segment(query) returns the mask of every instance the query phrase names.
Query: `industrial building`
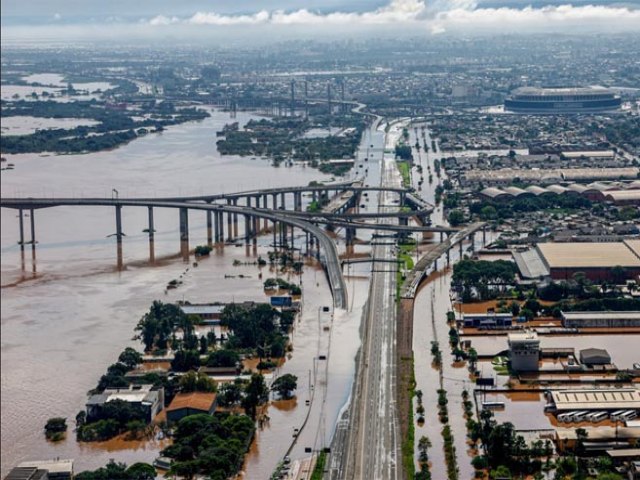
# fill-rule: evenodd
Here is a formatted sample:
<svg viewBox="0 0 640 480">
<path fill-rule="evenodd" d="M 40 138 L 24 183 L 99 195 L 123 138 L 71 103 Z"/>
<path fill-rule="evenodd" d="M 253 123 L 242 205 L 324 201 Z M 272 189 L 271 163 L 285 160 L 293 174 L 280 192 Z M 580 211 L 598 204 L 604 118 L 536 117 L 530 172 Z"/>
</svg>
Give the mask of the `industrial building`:
<svg viewBox="0 0 640 480">
<path fill-rule="evenodd" d="M 56 459 L 54 460 L 32 461 L 21 462 L 17 467 L 13 468 L 5 478 L 5 480 L 72 480 L 74 476 L 73 460 L 67 459 Z"/>
<path fill-rule="evenodd" d="M 587 349 L 580 350 L 579 354 L 580 362 L 583 364 L 588 366 L 593 365 L 606 365 L 611 364 L 611 357 L 607 351 L 603 349 L 595 348 L 589 348 Z"/>
<path fill-rule="evenodd" d="M 640 409 L 640 390 L 633 388 L 604 388 L 600 389 L 582 389 L 552 390 L 548 392 L 547 397 L 551 409 L 557 411 L 602 410 L 610 411 Z"/>
<path fill-rule="evenodd" d="M 532 331 L 512 333 L 508 334 L 509 355 L 511 367 L 514 371 L 536 371 L 539 369 L 540 347 L 540 341 L 536 333 Z"/>
<path fill-rule="evenodd" d="M 508 327 L 512 326 L 513 316 L 509 313 L 501 313 L 490 312 L 486 313 L 478 313 L 464 314 L 462 318 L 463 326 L 467 328 L 474 327 L 472 328 L 493 327 Z"/>
<path fill-rule="evenodd" d="M 557 280 L 571 280 L 574 274 L 581 272 L 591 281 L 599 282 L 603 281 L 618 282 L 630 279 L 634 279 L 640 275 L 640 258 L 634 250 L 625 242 L 585 243 L 566 242 L 560 243 L 549 242 L 538 244 L 535 249 L 552 279 Z M 622 271 L 616 273 L 612 267 L 622 267 Z M 622 278 L 616 278 L 618 274 Z"/>
<path fill-rule="evenodd" d="M 617 311 L 595 312 L 575 312 L 561 312 L 562 316 L 562 323 L 564 327 L 571 328 L 617 328 L 640 327 L 640 311 Z"/>
<path fill-rule="evenodd" d="M 196 392 L 190 393 L 180 393 L 175 396 L 170 405 L 166 408 L 167 420 L 170 423 L 174 423 L 187 416 L 198 414 L 214 414 L 217 404 L 217 398 L 216 393 Z"/>
<path fill-rule="evenodd" d="M 619 110 L 621 106 L 621 99 L 610 90 L 600 87 L 587 87 L 549 88 L 523 87 L 513 91 L 511 95 L 506 98 L 504 104 L 505 110 L 516 113 L 539 114 L 593 113 L 598 112 L 610 112 Z"/>
<path fill-rule="evenodd" d="M 164 388 L 155 389 L 152 385 L 132 385 L 127 388 L 106 389 L 101 393 L 95 394 L 90 396 L 86 404 L 87 417 L 89 420 L 100 417 L 101 411 L 105 404 L 115 400 L 119 400 L 127 402 L 134 407 L 139 408 L 144 414 L 147 422 L 151 422 L 157 413 L 161 411 L 164 405 Z"/>
</svg>

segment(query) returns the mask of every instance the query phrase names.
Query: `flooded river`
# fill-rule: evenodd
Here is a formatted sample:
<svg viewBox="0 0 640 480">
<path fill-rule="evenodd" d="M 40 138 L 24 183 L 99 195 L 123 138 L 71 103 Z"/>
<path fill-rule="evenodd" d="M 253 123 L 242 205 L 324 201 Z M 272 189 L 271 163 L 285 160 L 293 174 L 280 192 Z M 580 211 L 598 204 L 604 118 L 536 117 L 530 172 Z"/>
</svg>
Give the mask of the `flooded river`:
<svg viewBox="0 0 640 480">
<path fill-rule="evenodd" d="M 160 443 L 136 444 L 117 441 L 80 446 L 73 437 L 73 417 L 84 405 L 87 392 L 126 346 L 137 344 L 131 340 L 135 324 L 154 299 L 170 302 L 185 299 L 193 302 L 265 300 L 257 265 L 232 266 L 234 260 L 247 261 L 247 256 L 267 255 L 266 237 L 255 250 L 229 246 L 214 252 L 195 267 L 179 259 L 178 212 L 156 208 L 155 265 L 147 264 L 146 208 L 123 208 L 125 269 L 117 272 L 115 238 L 114 209 L 103 207 L 79 208 L 63 207 L 35 211 L 37 250 L 34 258 L 28 245 L 22 258 L 18 244 L 18 220 L 14 210 L 1 209 L 2 292 L 2 360 L 1 393 L 2 449 L 1 476 L 17 463 L 28 459 L 75 458 L 77 471 L 101 466 L 111 458 L 124 462 L 151 461 L 161 447 Z M 110 196 L 115 188 L 121 197 L 200 194 L 304 184 L 331 179 L 315 170 L 302 167 L 274 168 L 265 160 L 220 156 L 215 149 L 215 132 L 231 121 L 245 122 L 252 116 L 242 112 L 232 121 L 222 112 L 200 122 L 171 127 L 161 134 L 142 138 L 113 151 L 70 156 L 9 155 L 8 159 L 16 168 L 2 174 L 2 196 Z M 323 272 L 309 266 L 302 277 L 305 296 L 305 311 L 293 337 L 293 358 L 280 369 L 299 376 L 298 404 L 271 407 L 271 426 L 262 432 L 246 466 L 248 478 L 266 478 L 291 441 L 291 426 L 305 416 L 309 374 L 319 347 L 326 348 L 331 337 L 330 376 L 323 414 L 309 421 L 309 433 L 292 453 L 302 456 L 304 447 L 325 443 L 318 431 L 330 438 L 338 411 L 346 399 L 351 381 L 361 306 L 367 293 L 367 279 L 355 278 L 348 282 L 353 301 L 351 312 L 336 313 L 329 331 L 318 330 L 318 307 L 331 304 L 331 295 Z M 44 440 L 43 427 L 48 417 L 67 416 L 70 424 L 69 439 L 54 445 Z M 205 214 L 191 213 L 190 218 L 191 246 L 206 242 Z M 178 289 L 165 292 L 165 285 L 174 278 L 184 281 Z"/>
</svg>

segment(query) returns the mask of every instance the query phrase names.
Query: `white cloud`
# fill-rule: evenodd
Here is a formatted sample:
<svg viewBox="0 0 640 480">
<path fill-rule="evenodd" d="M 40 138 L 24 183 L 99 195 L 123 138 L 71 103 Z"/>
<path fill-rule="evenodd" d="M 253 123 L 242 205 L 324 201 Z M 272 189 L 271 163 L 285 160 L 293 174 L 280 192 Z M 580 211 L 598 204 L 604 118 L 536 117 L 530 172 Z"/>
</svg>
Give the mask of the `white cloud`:
<svg viewBox="0 0 640 480">
<path fill-rule="evenodd" d="M 187 23 L 202 25 L 216 25 L 220 26 L 241 25 L 252 25 L 268 23 L 270 16 L 269 12 L 263 10 L 251 15 L 222 15 L 211 12 L 199 12 L 195 14 L 187 20 Z"/>
<path fill-rule="evenodd" d="M 228 15 L 211 12 L 198 12 L 188 18 L 167 17 L 160 15 L 148 21 L 151 26 L 164 26 L 176 24 L 220 26 L 249 26 L 253 25 L 343 27 L 348 26 L 353 28 L 380 25 L 395 25 L 410 24 L 435 34 L 453 30 L 475 31 L 480 30 L 491 30 L 496 32 L 517 31 L 544 31 L 568 27 L 573 29 L 628 30 L 640 31 L 640 10 L 599 5 L 576 6 L 570 5 L 516 8 L 479 8 L 476 0 L 433 0 L 428 3 L 424 0 L 393 0 L 387 5 L 367 12 L 355 13 L 340 12 L 320 13 L 304 9 L 286 12 L 282 10 L 269 11 L 262 10 L 252 14 Z"/>
<path fill-rule="evenodd" d="M 469 10 L 461 8 L 440 12 L 435 17 L 431 23 L 431 28 L 441 31 L 453 29 L 487 30 L 494 29 L 498 31 L 527 31 L 534 30 L 539 31 L 552 30 L 560 28 L 576 28 L 583 29 L 598 28 L 618 32 L 623 29 L 640 31 L 640 11 L 622 7 L 611 7 L 599 5 L 576 6 L 568 5 L 534 8 L 530 6 L 522 9 L 506 8 L 482 8 Z"/>
<path fill-rule="evenodd" d="M 179 18 L 174 16 L 172 17 L 167 17 L 163 15 L 159 15 L 149 20 L 149 24 L 153 26 L 159 26 L 175 24 L 180 22 Z"/>
</svg>

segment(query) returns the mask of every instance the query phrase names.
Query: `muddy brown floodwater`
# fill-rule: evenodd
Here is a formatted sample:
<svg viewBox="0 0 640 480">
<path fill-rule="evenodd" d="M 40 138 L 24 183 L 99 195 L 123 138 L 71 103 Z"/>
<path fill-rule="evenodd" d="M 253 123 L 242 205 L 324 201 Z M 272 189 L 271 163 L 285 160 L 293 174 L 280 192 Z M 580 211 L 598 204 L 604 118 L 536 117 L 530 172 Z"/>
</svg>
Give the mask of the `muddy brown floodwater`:
<svg viewBox="0 0 640 480">
<path fill-rule="evenodd" d="M 25 251 L 24 266 L 17 243 L 19 223 L 14 210 L 1 209 L 1 266 L 2 336 L 1 413 L 2 433 L 1 476 L 19 461 L 34 459 L 75 458 L 77 471 L 99 467 L 112 458 L 122 462 L 151 461 L 163 446 L 157 442 L 133 444 L 122 440 L 86 445 L 77 444 L 72 431 L 75 414 L 84 407 L 87 392 L 126 346 L 139 346 L 132 338 L 137 321 L 155 298 L 169 303 L 184 299 L 192 302 L 266 300 L 256 265 L 232 266 L 233 261 L 267 255 L 266 239 L 262 239 L 255 253 L 242 247 L 226 246 L 200 261 L 197 267 L 179 260 L 178 212 L 156 208 L 155 265 L 147 264 L 146 208 L 123 208 L 125 269 L 117 272 L 115 239 L 106 237 L 115 231 L 114 212 L 109 208 L 79 208 L 61 207 L 35 211 L 37 248 L 34 260 L 29 245 Z M 201 122 L 171 127 L 159 135 L 151 135 L 109 152 L 62 156 L 10 155 L 8 159 L 16 168 L 1 175 L 2 196 L 110 196 L 114 187 L 121 197 L 139 196 L 192 195 L 301 184 L 331 179 L 316 170 L 302 167 L 273 168 L 267 160 L 220 156 L 215 149 L 215 132 L 231 121 L 226 114 L 218 112 Z M 280 370 L 299 375 L 299 400 L 295 408 L 270 408 L 271 429 L 260 432 L 258 444 L 259 459 L 252 457 L 247 464 L 247 478 L 266 478 L 291 439 L 290 428 L 276 429 L 276 421 L 304 414 L 307 379 L 317 348 L 317 306 L 331 305 L 331 296 L 323 271 L 308 267 L 303 274 L 305 312 L 293 335 L 294 355 Z M 332 330 L 337 347 L 330 359 L 337 374 L 329 383 L 325 413 L 315 421 L 329 436 L 339 409 L 348 394 L 354 346 L 341 344 L 354 331 L 357 339 L 357 300 L 353 312 L 337 313 Z M 67 439 L 55 445 L 44 440 L 43 427 L 48 417 L 66 416 L 71 427 Z M 191 246 L 206 242 L 205 214 L 191 213 L 190 218 Z M 354 280 L 348 284 L 351 291 L 366 290 L 366 281 Z M 184 283 L 175 290 L 164 291 L 171 279 L 180 279 Z M 243 124 L 252 116 L 241 112 L 235 120 Z M 268 437 L 268 445 L 259 440 Z"/>
</svg>

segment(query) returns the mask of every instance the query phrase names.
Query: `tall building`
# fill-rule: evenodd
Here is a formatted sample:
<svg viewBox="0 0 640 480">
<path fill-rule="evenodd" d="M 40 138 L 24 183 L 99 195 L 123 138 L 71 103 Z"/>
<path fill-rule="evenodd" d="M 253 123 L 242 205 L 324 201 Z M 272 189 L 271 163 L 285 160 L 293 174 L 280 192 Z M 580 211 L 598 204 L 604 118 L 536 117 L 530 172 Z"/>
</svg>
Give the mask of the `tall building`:
<svg viewBox="0 0 640 480">
<path fill-rule="evenodd" d="M 540 355 L 540 342 L 536 333 L 532 331 L 524 331 L 526 332 L 511 333 L 508 335 L 509 355 L 511 363 L 511 368 L 515 371 L 537 371 L 539 368 L 538 364 Z"/>
<path fill-rule="evenodd" d="M 507 98 L 504 103 L 505 110 L 516 113 L 543 114 L 588 113 L 610 112 L 619 110 L 621 105 L 621 98 L 606 88 L 598 87 L 541 88 L 535 87 L 522 87 L 514 91 Z"/>
</svg>

